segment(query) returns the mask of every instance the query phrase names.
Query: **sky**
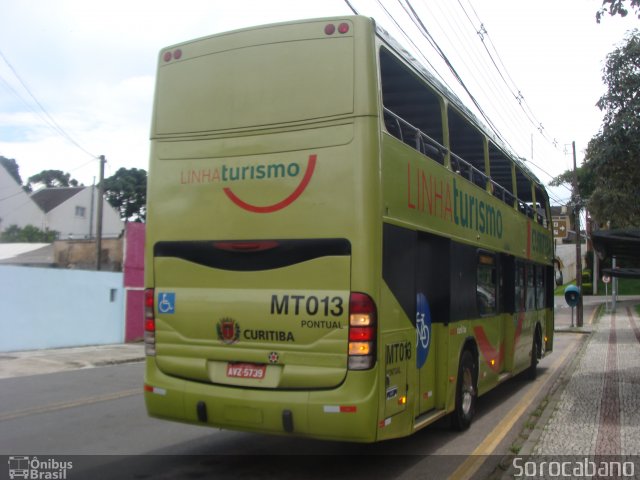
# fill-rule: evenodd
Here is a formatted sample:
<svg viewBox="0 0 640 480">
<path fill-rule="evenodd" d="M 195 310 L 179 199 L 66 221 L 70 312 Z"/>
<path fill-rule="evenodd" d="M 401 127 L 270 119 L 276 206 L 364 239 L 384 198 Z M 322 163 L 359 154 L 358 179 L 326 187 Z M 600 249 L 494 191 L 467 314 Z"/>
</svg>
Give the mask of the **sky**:
<svg viewBox="0 0 640 480">
<path fill-rule="evenodd" d="M 0 155 L 17 160 L 23 180 L 45 169 L 61 169 L 88 186 L 98 176 L 100 154 L 106 157 L 106 177 L 122 167 L 148 169 L 150 123 L 158 52 L 166 46 L 199 37 L 259 24 L 325 16 L 341 16 L 353 13 L 344 0 L 182 0 L 178 3 L 161 0 L 55 0 L 4 0 L 0 17 Z M 606 16 L 600 25 L 594 19 L 601 0 L 408 0 L 429 32 L 443 51 L 502 138 L 544 184 L 572 166 L 571 144 L 575 140 L 578 165 L 582 162 L 589 139 L 599 132 L 603 116 L 594 104 L 606 89 L 601 80 L 605 56 L 624 40 L 625 32 L 640 27 L 640 21 L 633 14 L 625 18 Z M 405 0 L 349 0 L 358 13 L 372 17 L 440 76 L 467 106 L 474 105 L 409 15 Z M 569 188 L 551 188 L 552 204 L 564 203 L 570 196 Z"/>
</svg>

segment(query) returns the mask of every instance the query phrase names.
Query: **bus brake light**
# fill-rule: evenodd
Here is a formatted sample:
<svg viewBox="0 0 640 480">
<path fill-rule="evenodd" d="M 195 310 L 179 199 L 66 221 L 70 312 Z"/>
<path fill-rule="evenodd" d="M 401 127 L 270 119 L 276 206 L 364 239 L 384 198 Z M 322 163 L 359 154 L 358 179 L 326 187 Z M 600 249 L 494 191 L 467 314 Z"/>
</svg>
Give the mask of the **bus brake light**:
<svg viewBox="0 0 640 480">
<path fill-rule="evenodd" d="M 373 340 L 372 336 L 374 332 L 372 328 L 364 327 L 354 327 L 352 326 L 349 330 L 349 341 L 368 341 Z"/>
<path fill-rule="evenodd" d="M 364 370 L 372 368 L 376 360 L 375 346 L 376 334 L 376 307 L 371 297 L 363 293 L 352 292 L 350 296 L 349 309 L 349 322 L 348 367 L 352 370 Z"/>
<path fill-rule="evenodd" d="M 220 250 L 234 252 L 251 252 L 271 250 L 279 246 L 279 242 L 275 241 L 228 241 L 224 242 L 214 242 L 213 247 Z"/>
<path fill-rule="evenodd" d="M 144 334 L 145 354 L 149 356 L 155 356 L 155 314 L 154 309 L 155 295 L 154 288 L 144 290 Z"/>
<path fill-rule="evenodd" d="M 345 22 L 342 23 L 341 22 L 337 28 L 337 31 L 341 34 L 345 34 L 349 32 L 350 28 L 349 24 Z M 336 26 L 333 24 L 327 24 L 324 29 L 325 34 L 331 36 L 329 35 L 333 35 L 336 32 Z"/>
<path fill-rule="evenodd" d="M 167 63 L 175 59 L 175 60 L 179 60 L 182 56 L 182 51 L 181 49 L 177 49 L 172 52 L 173 51 L 166 51 L 163 55 L 163 59 L 165 63 Z"/>
</svg>

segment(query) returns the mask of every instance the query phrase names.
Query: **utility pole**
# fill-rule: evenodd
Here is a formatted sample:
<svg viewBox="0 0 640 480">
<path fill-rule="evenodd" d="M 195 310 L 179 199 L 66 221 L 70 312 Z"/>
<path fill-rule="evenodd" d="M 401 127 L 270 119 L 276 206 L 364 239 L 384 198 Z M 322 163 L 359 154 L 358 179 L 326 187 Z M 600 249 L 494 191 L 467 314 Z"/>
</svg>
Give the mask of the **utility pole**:
<svg viewBox="0 0 640 480">
<path fill-rule="evenodd" d="M 576 160 L 576 148 L 575 141 L 572 142 L 573 156 L 573 190 L 574 212 L 574 224 L 576 232 L 576 284 L 580 292 L 576 310 L 577 318 L 577 327 L 583 327 L 583 303 L 582 278 L 581 240 L 580 227 L 580 205 L 581 203 L 578 188 L 578 180 Z"/>
<path fill-rule="evenodd" d="M 93 237 L 93 230 L 94 216 L 95 194 L 95 186 L 96 188 L 95 179 L 95 175 L 93 178 L 93 183 L 91 193 L 90 211 L 89 234 L 89 239 L 90 241 Z"/>
<path fill-rule="evenodd" d="M 98 188 L 98 204 L 96 234 L 96 249 L 97 251 L 96 270 L 101 270 L 101 261 L 102 239 L 103 208 L 104 184 L 104 168 L 106 161 L 105 156 L 101 155 L 99 158 L 100 162 L 100 168 Z"/>
</svg>

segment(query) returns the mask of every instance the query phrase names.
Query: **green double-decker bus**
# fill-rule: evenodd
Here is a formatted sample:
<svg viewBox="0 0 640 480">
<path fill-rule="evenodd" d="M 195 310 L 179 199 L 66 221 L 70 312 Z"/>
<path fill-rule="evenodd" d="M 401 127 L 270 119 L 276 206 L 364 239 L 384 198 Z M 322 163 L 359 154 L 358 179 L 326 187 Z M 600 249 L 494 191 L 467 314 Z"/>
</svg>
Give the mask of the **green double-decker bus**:
<svg viewBox="0 0 640 480">
<path fill-rule="evenodd" d="M 542 184 L 459 101 L 371 19 L 357 16 L 268 25 L 225 33 L 172 46 L 160 51 L 152 126 L 149 174 L 145 280 L 146 408 L 152 417 L 237 430 L 369 443 L 408 435 L 448 414 L 454 427 L 466 429 L 474 414 L 477 397 L 522 371 L 534 377 L 538 360 L 553 348 L 553 250 L 548 197 Z"/>
</svg>

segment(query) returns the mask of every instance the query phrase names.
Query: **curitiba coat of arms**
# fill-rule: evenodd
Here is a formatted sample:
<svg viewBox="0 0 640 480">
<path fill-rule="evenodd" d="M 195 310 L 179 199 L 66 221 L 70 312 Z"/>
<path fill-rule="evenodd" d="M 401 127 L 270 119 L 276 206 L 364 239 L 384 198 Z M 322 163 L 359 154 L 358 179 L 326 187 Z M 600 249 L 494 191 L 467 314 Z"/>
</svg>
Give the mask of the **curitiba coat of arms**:
<svg viewBox="0 0 640 480">
<path fill-rule="evenodd" d="M 238 323 L 234 320 L 230 318 L 223 318 L 217 322 L 217 331 L 218 339 L 222 341 L 225 344 L 232 344 L 236 343 L 239 339 L 240 335 L 240 327 Z"/>
</svg>

